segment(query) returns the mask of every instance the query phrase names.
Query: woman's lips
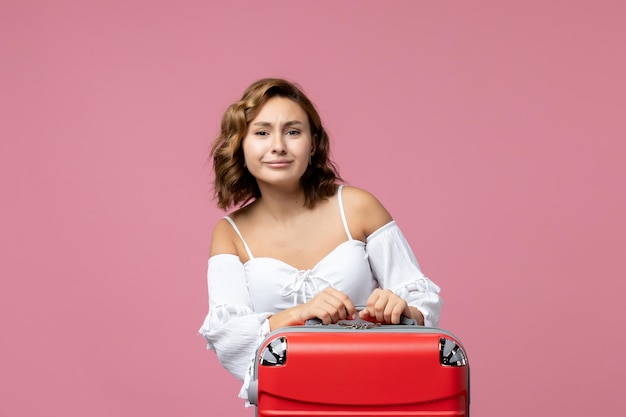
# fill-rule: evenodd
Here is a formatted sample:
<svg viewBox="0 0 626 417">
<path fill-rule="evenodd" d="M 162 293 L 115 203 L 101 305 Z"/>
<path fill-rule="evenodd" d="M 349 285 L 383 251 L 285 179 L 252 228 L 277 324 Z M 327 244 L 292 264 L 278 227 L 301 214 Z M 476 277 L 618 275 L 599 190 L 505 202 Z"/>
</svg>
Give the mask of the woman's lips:
<svg viewBox="0 0 626 417">
<path fill-rule="evenodd" d="M 276 168 L 284 167 L 289 165 L 290 163 L 291 165 L 291 161 L 287 160 L 273 160 L 275 161 L 271 161 L 265 162 L 265 164 L 271 167 Z"/>
</svg>

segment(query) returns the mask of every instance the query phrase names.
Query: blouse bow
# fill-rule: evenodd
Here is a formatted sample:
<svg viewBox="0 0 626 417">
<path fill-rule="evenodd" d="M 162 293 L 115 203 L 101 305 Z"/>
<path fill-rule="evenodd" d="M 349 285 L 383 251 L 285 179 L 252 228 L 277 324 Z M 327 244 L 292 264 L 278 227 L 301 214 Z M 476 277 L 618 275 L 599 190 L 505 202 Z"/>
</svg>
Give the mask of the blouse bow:
<svg viewBox="0 0 626 417">
<path fill-rule="evenodd" d="M 286 297 L 293 295 L 294 299 L 293 304 L 294 306 L 298 304 L 298 295 L 301 295 L 302 303 L 306 303 L 311 298 L 312 298 L 322 290 L 332 285 L 329 281 L 322 277 L 314 274 L 312 270 L 299 270 L 292 281 L 283 286 L 281 290 L 281 296 Z"/>
</svg>

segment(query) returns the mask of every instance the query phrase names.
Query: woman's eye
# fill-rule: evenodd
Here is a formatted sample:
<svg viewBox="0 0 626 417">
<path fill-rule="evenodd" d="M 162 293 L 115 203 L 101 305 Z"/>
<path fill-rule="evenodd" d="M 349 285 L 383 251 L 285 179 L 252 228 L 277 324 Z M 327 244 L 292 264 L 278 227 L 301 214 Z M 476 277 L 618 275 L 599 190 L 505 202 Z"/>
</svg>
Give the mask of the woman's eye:
<svg viewBox="0 0 626 417">
<path fill-rule="evenodd" d="M 290 130 L 286 133 L 289 135 L 297 135 L 301 133 L 297 130 Z"/>
<path fill-rule="evenodd" d="M 257 131 L 259 132 L 255 132 L 255 135 L 261 136 L 265 136 L 269 135 L 269 133 L 264 131 Z"/>
</svg>

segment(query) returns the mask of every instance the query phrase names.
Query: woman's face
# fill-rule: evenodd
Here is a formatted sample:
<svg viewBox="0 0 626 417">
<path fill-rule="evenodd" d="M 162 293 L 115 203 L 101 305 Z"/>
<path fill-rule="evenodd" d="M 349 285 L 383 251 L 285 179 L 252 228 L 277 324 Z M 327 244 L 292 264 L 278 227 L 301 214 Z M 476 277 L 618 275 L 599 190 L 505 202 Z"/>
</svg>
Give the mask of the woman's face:
<svg viewBox="0 0 626 417">
<path fill-rule="evenodd" d="M 243 141 L 243 150 L 246 166 L 249 171 L 257 180 L 260 187 L 264 184 L 289 186 L 300 185 L 300 179 L 306 170 L 313 150 L 313 145 L 308 117 L 304 110 L 294 101 L 287 98 L 277 96 L 270 99 L 263 105 L 259 113 L 250 123 Z"/>
</svg>

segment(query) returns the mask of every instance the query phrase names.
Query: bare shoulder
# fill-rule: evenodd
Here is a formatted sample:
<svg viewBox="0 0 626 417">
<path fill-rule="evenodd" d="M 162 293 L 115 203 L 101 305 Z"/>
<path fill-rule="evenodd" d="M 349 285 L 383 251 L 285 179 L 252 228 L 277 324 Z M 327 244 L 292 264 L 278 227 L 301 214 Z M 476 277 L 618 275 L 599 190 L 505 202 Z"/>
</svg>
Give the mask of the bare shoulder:
<svg viewBox="0 0 626 417">
<path fill-rule="evenodd" d="M 353 237 L 365 239 L 372 233 L 392 220 L 391 215 L 378 199 L 370 192 L 360 188 L 352 186 L 344 186 L 342 192 L 342 200 L 347 220 L 351 230 L 355 232 Z"/>
<path fill-rule="evenodd" d="M 212 256 L 220 254 L 232 254 L 237 255 L 238 253 L 237 248 L 235 243 L 236 233 L 231 224 L 224 217 L 218 221 L 213 229 L 210 252 L 209 256 Z"/>
</svg>

